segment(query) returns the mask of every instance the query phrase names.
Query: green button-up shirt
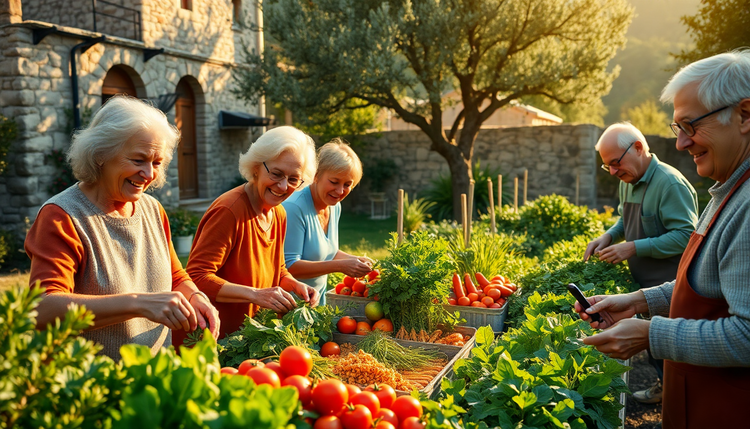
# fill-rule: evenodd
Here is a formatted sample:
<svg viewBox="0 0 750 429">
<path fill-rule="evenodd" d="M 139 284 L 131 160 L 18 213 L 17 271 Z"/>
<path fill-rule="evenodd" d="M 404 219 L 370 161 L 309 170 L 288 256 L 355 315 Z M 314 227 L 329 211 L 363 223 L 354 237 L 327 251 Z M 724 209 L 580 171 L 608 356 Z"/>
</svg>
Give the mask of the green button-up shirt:
<svg viewBox="0 0 750 429">
<path fill-rule="evenodd" d="M 638 182 L 631 184 L 621 181 L 619 188 L 619 203 L 618 210 L 621 217 L 614 226 L 606 232 L 612 236 L 612 243 L 624 241 L 623 207 L 626 202 L 640 204 L 643 199 L 641 218 L 644 232 L 649 238 L 634 240 L 637 257 L 647 257 L 662 259 L 682 254 L 698 222 L 698 204 L 696 191 L 683 175 L 676 169 L 658 160 L 656 155 L 652 153 L 652 159 L 646 172 Z"/>
</svg>

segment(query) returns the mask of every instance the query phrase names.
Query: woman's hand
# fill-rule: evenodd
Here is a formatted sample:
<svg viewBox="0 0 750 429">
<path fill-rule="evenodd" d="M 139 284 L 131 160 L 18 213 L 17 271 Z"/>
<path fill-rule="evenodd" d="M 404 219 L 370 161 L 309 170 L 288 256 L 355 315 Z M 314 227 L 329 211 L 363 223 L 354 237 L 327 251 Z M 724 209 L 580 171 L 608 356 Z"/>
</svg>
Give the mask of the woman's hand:
<svg viewBox="0 0 750 429">
<path fill-rule="evenodd" d="M 358 278 L 365 276 L 372 270 L 372 261 L 365 257 L 355 257 L 351 258 L 343 259 L 339 260 L 340 266 L 340 272 L 341 272 L 351 277 Z"/>
<path fill-rule="evenodd" d="M 174 291 L 171 292 L 151 293 L 138 294 L 136 300 L 139 307 L 139 314 L 151 321 L 162 324 L 173 330 L 177 330 L 182 329 L 186 331 L 191 332 L 197 328 L 197 316 L 195 310 L 182 293 Z"/>
<path fill-rule="evenodd" d="M 620 321 L 610 328 L 596 335 L 589 337 L 583 339 L 584 344 L 595 346 L 600 352 L 604 353 L 613 358 L 626 360 L 641 351 L 649 348 L 649 337 L 650 321 L 632 318 L 628 318 Z"/>
<path fill-rule="evenodd" d="M 253 292 L 252 302 L 264 308 L 270 309 L 278 313 L 286 313 L 296 308 L 296 302 L 293 296 L 288 292 L 279 286 L 272 286 L 274 287 L 260 289 L 250 288 Z"/>
<path fill-rule="evenodd" d="M 304 283 L 300 282 L 295 279 L 295 285 L 293 290 L 295 294 L 305 301 L 309 303 L 312 308 L 318 305 L 320 299 L 320 295 L 316 289 Z"/>
<path fill-rule="evenodd" d="M 643 293 L 639 291 L 627 294 L 609 295 L 599 295 L 587 298 L 588 302 L 593 305 L 584 312 L 582 307 L 577 301 L 575 304 L 575 310 L 583 320 L 588 321 L 594 329 L 605 329 L 611 327 L 619 321 L 625 319 L 630 318 L 636 314 L 647 311 L 647 305 Z M 603 321 L 597 322 L 591 320 L 590 313 L 598 313 L 602 317 Z"/>
<path fill-rule="evenodd" d="M 220 320 L 218 316 L 218 312 L 208 299 L 201 293 L 193 293 L 189 299 L 189 302 L 196 312 L 198 326 L 202 329 L 204 329 L 208 326 L 211 333 L 215 340 L 217 339 L 220 331 Z"/>
</svg>

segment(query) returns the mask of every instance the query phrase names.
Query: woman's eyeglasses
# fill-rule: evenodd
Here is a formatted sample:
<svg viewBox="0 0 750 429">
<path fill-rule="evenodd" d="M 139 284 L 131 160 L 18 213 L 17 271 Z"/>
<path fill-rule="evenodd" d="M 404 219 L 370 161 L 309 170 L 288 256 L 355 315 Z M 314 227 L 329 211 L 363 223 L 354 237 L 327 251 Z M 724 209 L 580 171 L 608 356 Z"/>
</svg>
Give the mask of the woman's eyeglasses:
<svg viewBox="0 0 750 429">
<path fill-rule="evenodd" d="M 280 182 L 286 179 L 288 186 L 293 187 L 291 188 L 296 188 L 304 183 L 304 180 L 296 176 L 287 176 L 284 174 L 275 170 L 271 172 L 268 167 L 264 161 L 263 164 L 269 175 L 271 179 L 276 182 Z"/>
</svg>

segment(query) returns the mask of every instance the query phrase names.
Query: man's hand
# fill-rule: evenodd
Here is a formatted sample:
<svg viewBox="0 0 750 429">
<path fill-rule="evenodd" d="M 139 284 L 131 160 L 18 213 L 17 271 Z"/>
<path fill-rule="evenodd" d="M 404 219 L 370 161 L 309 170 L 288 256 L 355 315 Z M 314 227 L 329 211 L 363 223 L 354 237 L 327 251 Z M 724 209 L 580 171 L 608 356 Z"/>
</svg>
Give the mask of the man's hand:
<svg viewBox="0 0 750 429">
<path fill-rule="evenodd" d="M 641 351 L 649 348 L 649 337 L 650 321 L 632 318 L 628 318 L 620 321 L 610 328 L 594 336 L 588 337 L 583 340 L 584 344 L 595 346 L 600 352 L 604 353 L 613 358 L 626 360 Z"/>
<path fill-rule="evenodd" d="M 636 255 L 636 248 L 634 242 L 624 242 L 604 248 L 604 249 L 598 252 L 598 256 L 600 260 L 616 264 Z"/>
<path fill-rule="evenodd" d="M 606 233 L 599 237 L 589 243 L 586 249 L 583 259 L 585 262 L 589 259 L 591 255 L 595 254 L 608 247 L 612 243 L 612 238 L 610 234 Z"/>
</svg>

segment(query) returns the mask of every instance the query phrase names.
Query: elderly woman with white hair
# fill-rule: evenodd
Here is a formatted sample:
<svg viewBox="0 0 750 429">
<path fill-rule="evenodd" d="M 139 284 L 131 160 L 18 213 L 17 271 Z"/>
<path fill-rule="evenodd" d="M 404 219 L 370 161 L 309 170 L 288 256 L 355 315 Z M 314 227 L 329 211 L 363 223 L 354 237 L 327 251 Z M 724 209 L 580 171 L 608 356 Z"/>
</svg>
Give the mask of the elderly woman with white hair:
<svg viewBox="0 0 750 429">
<path fill-rule="evenodd" d="M 296 278 L 313 287 L 321 294 L 321 303 L 325 305 L 325 294 L 328 273 L 341 272 L 353 277 L 361 277 L 372 271 L 372 261 L 365 257 L 355 256 L 339 250 L 338 225 L 341 214 L 341 202 L 361 180 L 363 174 L 361 161 L 349 145 L 337 137 L 320 148 L 318 156 L 318 167 L 312 184 L 283 203 L 287 213 L 287 239 L 285 245 L 285 257 L 288 270 Z"/>
<path fill-rule="evenodd" d="M 286 313 L 297 306 L 292 293 L 316 306 L 320 295 L 316 291 L 289 274 L 284 263 L 284 242 L 286 234 L 286 212 L 280 204 L 313 178 L 316 166 L 314 141 L 304 133 L 292 126 L 283 126 L 266 131 L 239 159 L 239 170 L 247 182 L 223 194 L 214 201 L 199 224 L 186 270 L 198 286 L 215 303 L 222 321 L 220 336 L 234 332 L 243 324 L 246 315 L 253 316 L 260 306 L 280 313 Z"/>
<path fill-rule="evenodd" d="M 165 174 L 180 135 L 162 112 L 137 99 L 117 96 L 112 98 L 97 111 L 88 127 L 75 134 L 67 157 L 78 183 L 48 200 L 40 210 L 25 242 L 25 249 L 31 259 L 31 285 L 38 283 L 47 291 L 38 309 L 37 325 L 42 328 L 62 317 L 71 303 L 83 305 L 94 314 L 94 325 L 81 335 L 102 345 L 102 353 L 119 361 L 121 345 L 132 343 L 149 346 L 154 354 L 160 347 L 172 345 L 170 329 L 188 331 L 209 326 L 216 337 L 220 328 L 216 310 L 183 269 L 172 245 L 167 215 L 158 201 L 144 192 L 148 189 L 163 186 L 166 181 Z"/>
</svg>

